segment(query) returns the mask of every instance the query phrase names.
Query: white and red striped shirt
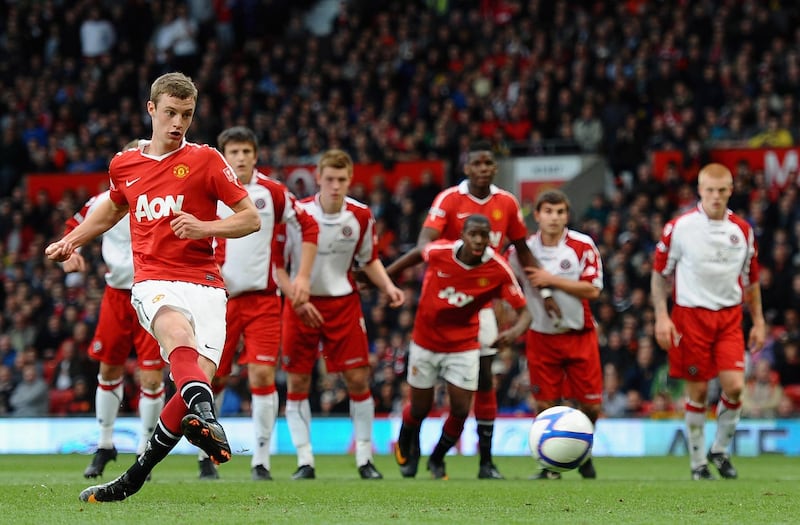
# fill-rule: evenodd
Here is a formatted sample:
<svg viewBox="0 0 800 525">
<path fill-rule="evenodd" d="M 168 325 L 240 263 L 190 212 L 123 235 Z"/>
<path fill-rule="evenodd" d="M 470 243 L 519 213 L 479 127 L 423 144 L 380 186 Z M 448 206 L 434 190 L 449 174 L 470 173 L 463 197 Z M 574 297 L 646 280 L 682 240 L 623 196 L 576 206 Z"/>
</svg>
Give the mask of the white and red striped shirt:
<svg viewBox="0 0 800 525">
<path fill-rule="evenodd" d="M 247 191 L 257 210 L 261 221 L 261 229 L 244 237 L 228 239 L 216 239 L 215 254 L 220 265 L 225 285 L 231 297 L 250 291 L 265 291 L 269 293 L 277 293 L 277 286 L 273 274 L 273 265 L 275 254 L 275 229 L 282 223 L 291 224 L 297 227 L 301 233 L 303 242 L 316 243 L 319 230 L 316 221 L 301 208 L 296 205 L 296 199 L 283 184 L 255 170 L 249 183 L 243 186 Z M 233 211 L 224 203 L 219 202 L 217 214 L 223 219 L 233 215 Z"/>
<path fill-rule="evenodd" d="M 556 276 L 575 281 L 586 281 L 602 291 L 603 285 L 603 268 L 600 255 L 594 242 L 589 236 L 573 230 L 566 229 L 556 246 L 543 246 L 540 232 L 530 236 L 526 242 L 545 270 Z M 512 246 L 509 256 L 509 260 L 518 275 L 528 300 L 528 306 L 533 318 L 530 329 L 540 333 L 553 334 L 592 328 L 594 323 L 588 300 L 579 298 L 557 288 L 553 288 L 553 297 L 561 309 L 562 317 L 557 321 L 550 317 L 544 307 L 544 302 L 538 289 L 531 286 L 520 266 L 516 252 Z"/>
<path fill-rule="evenodd" d="M 672 220 L 666 224 L 654 255 L 654 270 L 664 275 L 675 274 L 674 300 L 677 305 L 688 307 L 698 307 L 716 311 L 741 304 L 743 300 L 743 289 L 758 280 L 759 267 L 757 259 L 757 246 L 753 230 L 748 223 L 728 209 L 724 220 L 711 220 L 699 204 L 696 208 Z"/>
<path fill-rule="evenodd" d="M 347 196 L 341 210 L 333 214 L 327 214 L 322 211 L 318 194 L 299 201 L 298 205 L 314 218 L 319 226 L 318 248 L 311 275 L 311 296 L 332 297 L 346 296 L 357 291 L 357 287 L 353 279 L 351 271 L 354 261 L 363 266 L 378 258 L 374 226 L 374 219 L 370 210 L 367 206 Z M 287 244 L 286 249 L 288 261 L 299 261 L 301 244 L 298 238 L 298 227 L 287 227 Z M 297 264 L 291 265 L 292 278 L 296 274 Z"/>
</svg>

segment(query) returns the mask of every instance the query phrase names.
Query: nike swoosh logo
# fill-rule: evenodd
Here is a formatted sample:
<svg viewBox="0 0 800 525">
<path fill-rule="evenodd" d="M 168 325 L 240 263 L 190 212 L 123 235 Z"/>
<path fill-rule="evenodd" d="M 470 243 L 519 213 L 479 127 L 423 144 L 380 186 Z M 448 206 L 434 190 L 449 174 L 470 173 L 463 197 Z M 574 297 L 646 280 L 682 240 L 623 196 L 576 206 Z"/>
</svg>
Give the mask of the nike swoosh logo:
<svg viewBox="0 0 800 525">
<path fill-rule="evenodd" d="M 141 179 L 141 177 L 131 180 L 126 180 L 125 185 L 127 186 L 125 187 L 130 187 Z"/>
<path fill-rule="evenodd" d="M 450 274 L 445 273 L 441 271 L 437 271 L 437 276 L 441 278 L 445 278 L 450 277 Z"/>
<path fill-rule="evenodd" d="M 208 344 L 204 344 L 204 347 L 209 350 L 216 351 L 218 351 L 218 349 L 210 346 Z"/>
<path fill-rule="evenodd" d="M 464 219 L 473 214 L 471 213 L 457 213 L 456 217 L 458 218 L 456 219 Z"/>
</svg>

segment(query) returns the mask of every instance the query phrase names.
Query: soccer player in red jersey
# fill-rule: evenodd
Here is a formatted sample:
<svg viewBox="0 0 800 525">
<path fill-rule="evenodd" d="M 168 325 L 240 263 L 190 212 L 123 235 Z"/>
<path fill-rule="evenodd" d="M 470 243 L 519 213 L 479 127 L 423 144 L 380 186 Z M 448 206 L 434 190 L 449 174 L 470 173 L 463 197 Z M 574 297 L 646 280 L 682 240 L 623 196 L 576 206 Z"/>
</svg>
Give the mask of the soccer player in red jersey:
<svg viewBox="0 0 800 525">
<path fill-rule="evenodd" d="M 278 393 L 275 386 L 275 373 L 281 342 L 281 300 L 273 273 L 278 242 L 276 236 L 282 234 L 287 223 L 295 226 L 302 234 L 300 265 L 290 292 L 292 298 L 300 294 L 305 302 L 309 296 L 311 270 L 316 253 L 319 228 L 314 218 L 297 205 L 294 197 L 282 183 L 268 177 L 256 169 L 258 140 L 254 132 L 246 127 L 237 126 L 224 130 L 218 137 L 218 146 L 255 204 L 261 221 L 261 228 L 257 233 L 234 239 L 220 239 L 216 248 L 217 256 L 228 293 L 226 326 L 227 330 L 226 340 L 216 378 L 222 384 L 231 372 L 233 360 L 241 340 L 244 346 L 238 362 L 247 365 L 247 375 L 252 396 L 251 410 L 255 433 L 255 445 L 251 462 L 251 475 L 253 480 L 271 480 L 270 465 L 270 447 L 272 434 L 279 407 Z M 216 467 L 206 459 L 201 462 L 201 477 L 216 477 Z M 219 217 L 228 217 L 233 213 L 226 205 L 220 204 Z"/>
<path fill-rule="evenodd" d="M 164 362 L 161 357 L 158 343 L 139 323 L 131 301 L 131 290 L 134 274 L 131 245 L 130 222 L 124 217 L 102 236 L 101 248 L 104 261 L 108 269 L 97 327 L 89 348 L 89 356 L 100 362 L 95 400 L 96 417 L 100 430 L 97 449 L 90 464 L 84 471 L 84 477 L 91 478 L 101 476 L 107 463 L 117 458 L 117 451 L 113 441 L 113 432 L 123 395 L 123 376 L 126 362 L 133 348 L 136 353 L 140 387 L 138 410 L 142 424 L 137 453 L 143 453 L 147 441 L 154 429 L 165 401 L 163 377 Z M 93 213 L 98 206 L 109 198 L 109 190 L 90 199 L 66 224 L 65 234 L 69 233 Z M 75 251 L 62 265 L 65 272 L 86 271 L 86 264 L 79 252 Z M 137 147 L 138 140 L 130 146 Z"/>
<path fill-rule="evenodd" d="M 367 206 L 347 196 L 353 176 L 353 161 L 343 150 L 334 149 L 324 152 L 318 163 L 316 177 L 320 192 L 297 203 L 319 223 L 318 249 L 311 274 L 310 301 L 294 308 L 283 308 L 283 367 L 288 374 L 286 417 L 292 440 L 297 452 L 298 468 L 292 477 L 297 480 L 315 478 L 314 458 L 310 438 L 311 411 L 308 399 L 312 371 L 318 357 L 324 358 L 327 372 L 342 372 L 350 399 L 350 413 L 354 429 L 356 466 L 362 479 L 382 479 L 373 462 L 372 448 L 372 429 L 374 417 L 374 403 L 370 389 L 369 350 L 359 293 L 351 270 L 355 262 L 360 265 L 364 275 L 388 297 L 388 305 L 396 308 L 404 303 L 404 294 L 391 280 L 377 254 L 373 215 Z M 287 228 L 288 261 L 293 275 L 299 258 L 296 227 L 289 224 Z M 283 290 L 286 272 L 282 270 L 276 273 Z"/>
<path fill-rule="evenodd" d="M 85 489 L 80 495 L 82 501 L 100 502 L 122 500 L 140 490 L 151 470 L 174 448 L 182 436 L 208 453 L 212 460 L 221 463 L 230 460 L 231 451 L 223 429 L 216 418 L 210 381 L 216 370 L 225 340 L 225 316 L 226 294 L 222 277 L 214 257 L 212 238 L 240 237 L 259 230 L 260 222 L 254 204 L 221 154 L 211 147 L 187 142 L 185 137 L 194 116 L 198 92 L 191 79 L 180 73 L 167 73 L 152 83 L 147 109 L 152 121 L 152 140 L 140 142 L 140 147 L 118 153 L 110 163 L 110 198 L 73 231 L 46 248 L 46 256 L 55 261 L 67 260 L 75 249 L 108 230 L 128 213 L 130 220 L 134 267 L 132 301 L 141 324 L 159 342 L 163 358 L 169 362 L 178 393 L 167 402 L 144 452 L 129 469 L 114 481 Z M 222 221 L 216 216 L 218 200 L 226 203 L 235 213 Z"/>
<path fill-rule="evenodd" d="M 685 413 L 692 480 L 714 480 L 707 463 L 712 462 L 723 478 L 737 478 L 737 472 L 730 461 L 728 450 L 741 414 L 741 396 L 744 386 L 745 350 L 757 351 L 763 346 L 766 335 L 766 325 L 762 310 L 756 240 L 752 227 L 726 207 L 734 188 L 732 174 L 724 165 L 714 163 L 703 166 L 698 175 L 699 204 L 694 209 L 668 222 L 664 227 L 661 239 L 656 249 L 651 280 L 651 293 L 656 315 L 655 332 L 657 342 L 669 355 L 670 376 L 686 380 L 687 397 Z M 706 455 L 704 433 L 709 380 L 719 377 L 721 393 L 717 406 L 717 426 L 715 439 Z M 747 305 L 753 323 L 746 347 L 741 326 L 743 302 Z M 674 274 L 673 306 L 671 316 L 666 305 L 669 289 L 667 278 Z"/>
<path fill-rule="evenodd" d="M 479 312 L 496 299 L 506 300 L 517 313 L 516 322 L 509 328 L 497 334 L 490 346 L 509 345 L 524 332 L 531 320 L 523 293 L 507 262 L 490 247 L 491 227 L 489 218 L 474 214 L 465 219 L 460 241 L 439 240 L 426 245 L 421 255 L 427 264 L 415 320 L 410 349 L 407 380 L 411 390 L 411 403 L 404 408 L 402 425 L 395 448 L 395 456 L 404 477 L 415 477 L 420 454 L 419 435 L 422 422 L 432 408 L 435 383 L 440 376 L 446 381 L 450 404 L 450 410 L 438 442 L 427 462 L 427 467 L 434 479 L 447 479 L 444 456 L 460 437 L 477 387 L 480 362 Z"/>
<path fill-rule="evenodd" d="M 522 269 L 515 252 L 510 254 L 509 259 L 521 279 L 533 320 L 527 333 L 526 352 L 531 387 L 538 413 L 559 404 L 566 398 L 574 398 L 580 408 L 594 424 L 600 415 L 603 385 L 597 332 L 588 301 L 598 298 L 603 288 L 603 268 L 598 248 L 589 236 L 568 228 L 570 205 L 567 195 L 558 190 L 548 190 L 538 196 L 534 212 L 539 231 L 528 238 L 527 245 L 543 267 Z M 542 285 L 551 289 L 563 313 L 557 323 L 547 315 L 540 291 Z M 578 469 L 583 478 L 596 478 L 596 471 L 590 457 Z M 536 475 L 537 479 L 560 479 L 560 473 L 544 469 Z"/>
<path fill-rule="evenodd" d="M 443 190 L 434 200 L 418 238 L 417 246 L 388 266 L 387 271 L 390 277 L 396 277 L 405 269 L 422 261 L 421 252 L 428 243 L 437 239 L 458 240 L 461 234 L 465 219 L 473 214 L 481 214 L 487 217 L 491 223 L 490 246 L 500 253 L 510 244 L 516 247 L 523 266 L 539 266 L 525 243 L 527 232 L 519 204 L 515 196 L 493 184 L 498 167 L 490 146 L 482 142 L 471 146 L 464 172 L 467 178 L 458 185 Z M 480 456 L 479 479 L 504 479 L 493 462 L 491 450 L 495 420 L 497 413 L 497 399 L 490 367 L 498 350 L 490 345 L 495 341 L 498 330 L 496 318 L 490 304 L 480 315 L 481 364 L 479 384 L 475 398 L 474 411 L 477 422 L 478 443 Z M 542 294 L 549 297 L 547 301 L 548 314 L 557 318 L 560 314 L 558 304 L 551 298 L 551 290 L 543 289 Z"/>
</svg>

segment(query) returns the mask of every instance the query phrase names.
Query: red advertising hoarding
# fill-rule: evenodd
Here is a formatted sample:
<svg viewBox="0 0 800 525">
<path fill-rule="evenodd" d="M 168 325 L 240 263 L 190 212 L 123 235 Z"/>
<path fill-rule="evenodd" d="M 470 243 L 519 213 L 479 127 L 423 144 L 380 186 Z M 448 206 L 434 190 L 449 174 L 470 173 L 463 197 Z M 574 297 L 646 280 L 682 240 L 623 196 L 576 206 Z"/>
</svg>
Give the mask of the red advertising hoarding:
<svg viewBox="0 0 800 525">
<path fill-rule="evenodd" d="M 356 164 L 354 168 L 354 184 L 363 184 L 369 192 L 373 186 L 373 179 L 381 174 L 386 186 L 391 192 L 403 178 L 408 178 L 414 186 L 419 185 L 424 171 L 430 171 L 438 185 L 444 185 L 445 173 L 445 163 L 440 161 L 419 161 L 417 162 L 399 162 L 388 168 L 381 164 Z M 68 189 L 84 193 L 89 197 L 108 188 L 108 173 L 98 173 L 37 173 L 27 175 L 27 195 L 32 199 L 41 190 L 47 191 L 52 203 L 60 200 L 64 191 Z M 307 187 L 310 183 L 313 192 L 315 166 L 288 166 L 278 170 L 277 176 L 286 182 L 292 190 L 296 190 L 296 185 L 301 184 Z M 267 166 L 258 168 L 263 172 L 272 175 L 275 170 Z"/>
<path fill-rule="evenodd" d="M 741 162 L 746 162 L 752 171 L 763 171 L 769 187 L 784 188 L 787 183 L 796 181 L 796 177 L 800 166 L 800 147 L 790 148 L 754 148 L 714 149 L 709 152 L 711 161 L 720 163 L 730 168 L 735 177 L 737 165 Z M 653 168 L 655 177 L 661 180 L 669 162 L 675 162 L 680 172 L 682 173 L 683 157 L 680 151 L 670 150 L 653 152 Z"/>
</svg>

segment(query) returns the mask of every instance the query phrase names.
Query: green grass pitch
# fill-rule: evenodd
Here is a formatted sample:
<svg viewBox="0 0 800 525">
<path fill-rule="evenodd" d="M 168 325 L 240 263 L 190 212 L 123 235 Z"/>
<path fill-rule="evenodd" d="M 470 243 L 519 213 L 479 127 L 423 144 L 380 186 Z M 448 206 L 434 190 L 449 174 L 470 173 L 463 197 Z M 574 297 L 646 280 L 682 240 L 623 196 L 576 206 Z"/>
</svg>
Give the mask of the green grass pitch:
<svg viewBox="0 0 800 525">
<path fill-rule="evenodd" d="M 599 479 L 583 481 L 576 472 L 567 473 L 561 481 L 528 481 L 535 465 L 530 457 L 498 457 L 496 463 L 508 479 L 504 481 L 477 480 L 477 457 L 447 457 L 448 481 L 431 481 L 422 461 L 417 479 L 401 479 L 392 457 L 380 456 L 374 461 L 386 478 L 381 481 L 360 481 L 351 456 L 317 456 L 316 481 L 290 481 L 296 458 L 284 455 L 273 457 L 272 471 L 275 482 L 251 482 L 249 456 L 235 456 L 232 461 L 220 467 L 220 481 L 198 481 L 196 458 L 186 455 L 170 456 L 154 470 L 152 479 L 139 493 L 120 503 L 89 504 L 78 501 L 79 491 L 92 484 L 81 476 L 91 456 L 75 455 L 0 455 L 0 523 L 41 525 L 48 524 L 273 524 L 278 523 L 381 524 L 430 523 L 455 524 L 521 523 L 620 524 L 628 523 L 703 524 L 797 523 L 800 515 L 800 457 L 767 456 L 734 459 L 740 479 L 710 482 L 690 482 L 687 457 L 629 458 L 595 458 Z M 106 469 L 104 482 L 115 478 L 133 461 L 133 454 L 122 455 Z"/>
</svg>

